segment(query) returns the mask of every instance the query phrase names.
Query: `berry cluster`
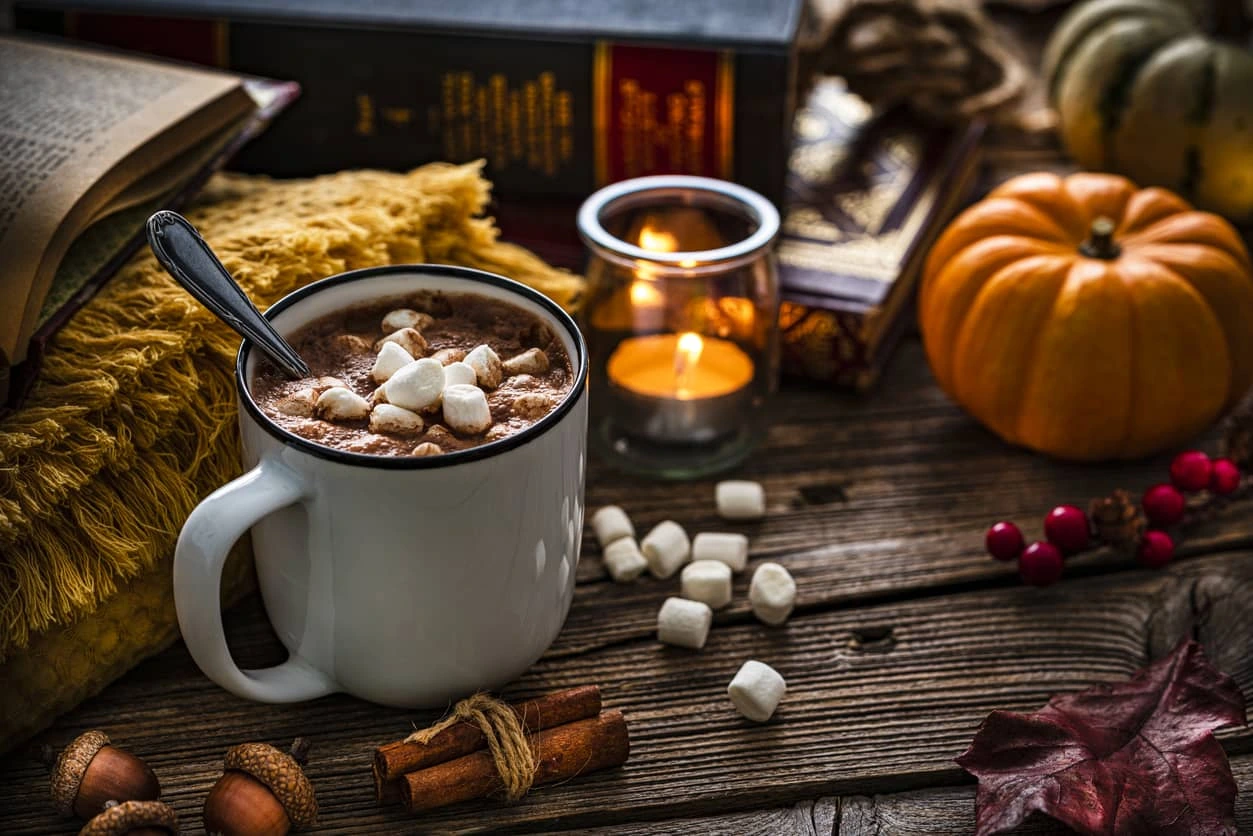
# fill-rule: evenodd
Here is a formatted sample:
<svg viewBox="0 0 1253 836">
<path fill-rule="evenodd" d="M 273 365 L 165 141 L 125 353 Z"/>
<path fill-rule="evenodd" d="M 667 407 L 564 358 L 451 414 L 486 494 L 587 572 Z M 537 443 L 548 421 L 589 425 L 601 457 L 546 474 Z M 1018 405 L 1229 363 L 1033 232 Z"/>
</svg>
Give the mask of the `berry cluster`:
<svg viewBox="0 0 1253 836">
<path fill-rule="evenodd" d="M 1176 456 L 1170 467 L 1170 482 L 1153 485 L 1145 492 L 1140 505 L 1150 528 L 1139 537 L 1135 547 L 1136 558 L 1143 565 L 1155 568 L 1166 565 L 1173 557 L 1175 545 L 1172 536 L 1164 530 L 1181 522 L 1187 509 L 1186 494 L 1207 490 L 1216 496 L 1228 496 L 1239 488 L 1242 473 L 1233 461 L 1223 458 L 1211 460 L 1203 451 L 1187 451 Z M 1027 583 L 1039 586 L 1052 584 L 1061 578 L 1065 557 L 1084 551 L 1093 545 L 1095 531 L 1087 513 L 1074 505 L 1059 505 L 1050 511 L 1044 520 L 1045 539 L 1027 545 L 1018 526 L 1008 521 L 998 522 L 987 531 L 985 538 L 986 549 L 994 558 L 1004 561 L 1017 560 L 1020 576 Z"/>
</svg>

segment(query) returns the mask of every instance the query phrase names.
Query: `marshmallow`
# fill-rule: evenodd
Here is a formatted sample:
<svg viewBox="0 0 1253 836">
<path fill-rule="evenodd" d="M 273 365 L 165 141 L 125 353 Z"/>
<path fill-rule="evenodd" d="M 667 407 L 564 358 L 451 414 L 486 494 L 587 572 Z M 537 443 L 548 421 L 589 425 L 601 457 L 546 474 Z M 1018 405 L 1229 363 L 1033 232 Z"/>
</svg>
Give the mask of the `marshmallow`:
<svg viewBox="0 0 1253 836">
<path fill-rule="evenodd" d="M 407 328 L 419 330 L 426 328 L 434 323 L 434 318 L 429 314 L 403 308 L 391 311 L 382 318 L 381 326 L 383 331 L 391 333 Z"/>
<path fill-rule="evenodd" d="M 305 388 L 284 397 L 276 403 L 277 410 L 286 415 L 309 418 L 314 416 L 317 394 L 313 388 Z"/>
<path fill-rule="evenodd" d="M 683 598 L 702 602 L 714 609 L 719 609 L 728 605 L 732 597 L 731 568 L 720 561 L 705 560 L 692 562 L 682 568 L 681 576 L 681 594 Z"/>
<path fill-rule="evenodd" d="M 472 385 L 477 385 L 477 376 L 473 368 L 463 362 L 455 361 L 444 365 L 446 386 L 459 384 Z"/>
<path fill-rule="evenodd" d="M 528 374 L 532 375 L 541 374 L 549 370 L 549 359 L 543 351 L 537 348 L 531 348 L 507 360 L 502 364 L 505 375 L 512 376 L 519 374 Z"/>
<path fill-rule="evenodd" d="M 649 570 L 655 577 L 663 579 L 672 576 L 690 557 L 690 542 L 686 533 L 676 522 L 668 520 L 660 523 L 649 532 L 641 543 L 641 549 L 649 565 Z"/>
<path fill-rule="evenodd" d="M 358 335 L 344 333 L 335 336 L 332 341 L 335 346 L 341 350 L 351 353 L 356 353 L 363 354 L 371 351 L 371 345 L 368 340 Z"/>
<path fill-rule="evenodd" d="M 350 388 L 347 384 L 340 379 L 335 377 L 326 376 L 318 378 L 313 388 L 315 392 L 319 394 L 327 389 L 335 387 L 346 388 Z"/>
<path fill-rule="evenodd" d="M 418 411 L 438 403 L 444 388 L 444 367 L 431 358 L 423 358 L 412 362 L 398 370 L 388 379 L 383 393 L 388 403 L 413 411 Z"/>
<path fill-rule="evenodd" d="M 492 424 L 492 417 L 486 397 L 482 390 L 472 385 L 456 384 L 443 389 L 443 419 L 454 432 L 464 435 L 475 435 L 485 432 Z"/>
<path fill-rule="evenodd" d="M 600 508 L 591 516 L 591 525 L 602 550 L 614 541 L 625 538 L 633 538 L 635 534 L 635 527 L 623 509 L 618 506 L 611 505 Z"/>
<path fill-rule="evenodd" d="M 750 659 L 739 670 L 728 687 L 728 694 L 737 711 L 745 717 L 756 722 L 764 722 L 770 719 L 786 691 L 786 683 L 783 677 L 769 665 Z"/>
<path fill-rule="evenodd" d="M 378 383 L 384 383 L 394 374 L 406 365 L 414 361 L 414 357 L 396 342 L 388 342 L 383 344 L 379 351 L 371 371 L 371 378 Z"/>
<path fill-rule="evenodd" d="M 446 348 L 436 351 L 431 355 L 432 359 L 438 360 L 442 365 L 446 366 L 454 362 L 460 362 L 465 358 L 466 354 L 464 350 L 456 348 Z"/>
<path fill-rule="evenodd" d="M 793 578 L 784 567 L 776 563 L 763 563 L 754 571 L 749 590 L 749 599 L 752 610 L 759 620 L 770 625 L 779 625 L 786 621 L 794 607 L 796 594 L 796 585 Z"/>
<path fill-rule="evenodd" d="M 695 536 L 692 546 L 692 561 L 719 561 L 729 566 L 732 571 L 737 573 L 745 569 L 748 553 L 748 539 L 744 534 L 702 532 Z"/>
<path fill-rule="evenodd" d="M 542 393 L 523 393 L 516 397 L 511 408 L 513 414 L 523 418 L 535 420 L 542 417 L 552 411 L 555 406 L 555 400 L 550 395 Z"/>
<path fill-rule="evenodd" d="M 423 431 L 424 422 L 421 416 L 409 410 L 389 404 L 379 404 L 374 407 L 370 414 L 369 428 L 371 432 L 384 434 L 405 435 L 415 435 Z"/>
<path fill-rule="evenodd" d="M 455 437 L 449 432 L 447 428 L 439 424 L 434 424 L 429 426 L 424 437 L 425 441 L 441 447 L 452 447 L 455 443 Z"/>
<path fill-rule="evenodd" d="M 494 389 L 500 384 L 503 372 L 502 364 L 497 354 L 488 346 L 484 344 L 473 348 L 464 358 L 464 362 L 475 370 L 479 385 L 489 389 Z"/>
<path fill-rule="evenodd" d="M 370 407 L 366 399 L 343 387 L 332 387 L 323 392 L 316 401 L 316 411 L 319 416 L 328 420 L 355 420 L 365 418 L 370 412 Z"/>
<path fill-rule="evenodd" d="M 423 442 L 415 447 L 412 452 L 413 456 L 424 457 L 442 454 L 443 450 L 438 444 L 427 442 Z"/>
<path fill-rule="evenodd" d="M 735 520 L 759 519 L 765 515 L 765 497 L 763 487 L 758 482 L 731 480 L 717 483 L 715 491 L 717 511 L 724 519 Z"/>
<path fill-rule="evenodd" d="M 641 553 L 635 540 L 631 537 L 626 537 L 612 542 L 603 548 L 602 557 L 607 570 L 614 581 L 620 583 L 630 582 L 638 578 L 647 567 L 647 562 Z"/>
<path fill-rule="evenodd" d="M 374 349 L 380 351 L 386 343 L 396 343 L 414 357 L 421 357 L 425 354 L 427 347 L 427 341 L 418 331 L 412 328 L 403 328 L 384 337 L 375 344 Z"/>
<path fill-rule="evenodd" d="M 712 611 L 709 606 L 701 602 L 672 597 L 664 602 L 658 614 L 658 639 L 664 643 L 698 650 L 702 648 L 706 641 L 712 621 Z"/>
</svg>

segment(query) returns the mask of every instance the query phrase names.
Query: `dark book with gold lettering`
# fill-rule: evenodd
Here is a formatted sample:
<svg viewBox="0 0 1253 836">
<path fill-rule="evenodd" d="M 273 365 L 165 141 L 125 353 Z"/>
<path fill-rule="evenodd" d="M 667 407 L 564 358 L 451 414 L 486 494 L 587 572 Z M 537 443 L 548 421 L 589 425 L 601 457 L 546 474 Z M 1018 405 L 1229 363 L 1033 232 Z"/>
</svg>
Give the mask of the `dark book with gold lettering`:
<svg viewBox="0 0 1253 836">
<path fill-rule="evenodd" d="M 666 173 L 697 174 L 735 180 L 779 200 L 786 170 L 803 0 L 637 0 L 633 2 L 549 0 L 358 0 L 17 0 L 16 26 L 221 67 L 247 74 L 295 79 L 303 86 L 302 99 L 236 161 L 235 167 L 287 177 L 355 167 L 405 168 L 436 160 L 456 162 L 485 158 L 498 195 L 511 199 L 538 196 L 584 197 L 600 185 L 633 176 Z"/>
<path fill-rule="evenodd" d="M 796 115 L 778 255 L 781 285 L 782 364 L 784 373 L 864 389 L 873 385 L 913 315 L 913 300 L 925 253 L 939 230 L 965 198 L 976 167 L 981 124 L 949 129 L 921 125 L 900 111 L 875 115 L 837 79 L 819 80 Z"/>
</svg>

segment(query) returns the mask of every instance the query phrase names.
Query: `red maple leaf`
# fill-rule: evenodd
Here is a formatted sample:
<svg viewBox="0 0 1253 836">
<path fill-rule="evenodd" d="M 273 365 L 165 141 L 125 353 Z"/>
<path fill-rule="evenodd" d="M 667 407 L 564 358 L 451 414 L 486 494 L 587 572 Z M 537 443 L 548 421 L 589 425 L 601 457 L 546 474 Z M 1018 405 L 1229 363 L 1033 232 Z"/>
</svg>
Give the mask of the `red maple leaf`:
<svg viewBox="0 0 1253 836">
<path fill-rule="evenodd" d="M 978 779 L 977 818 L 979 836 L 1003 833 L 1018 825 L 1033 812 L 1041 812 L 1084 834 L 1107 836 L 1235 834 L 1234 803 L 1237 790 L 1225 752 L 1212 734 L 1215 729 L 1247 723 L 1244 697 L 1233 679 L 1210 665 L 1198 643 L 1188 640 L 1126 682 L 1097 686 L 1076 694 L 1055 696 L 1043 710 L 1030 714 L 994 711 L 984 720 L 967 751 L 956 762 Z"/>
</svg>

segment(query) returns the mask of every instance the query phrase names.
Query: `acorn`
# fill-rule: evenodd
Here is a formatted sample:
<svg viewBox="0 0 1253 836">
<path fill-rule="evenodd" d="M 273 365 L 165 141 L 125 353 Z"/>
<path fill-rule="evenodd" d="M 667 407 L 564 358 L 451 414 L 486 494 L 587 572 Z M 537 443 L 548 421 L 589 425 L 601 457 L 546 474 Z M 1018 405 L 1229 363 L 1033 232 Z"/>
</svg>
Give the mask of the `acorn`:
<svg viewBox="0 0 1253 836">
<path fill-rule="evenodd" d="M 132 800 L 120 803 L 110 799 L 103 806 L 103 810 L 89 821 L 79 832 L 79 836 L 175 836 L 178 832 L 178 822 L 175 810 L 164 802 Z"/>
<path fill-rule="evenodd" d="M 206 831 L 217 836 L 282 836 L 290 831 L 310 828 L 317 822 L 317 803 L 313 788 L 302 769 L 310 745 L 304 738 L 295 738 L 289 755 L 267 744 L 247 743 L 231 748 L 224 758 L 224 773 L 211 790 L 204 804 L 203 814 Z"/>
<path fill-rule="evenodd" d="M 99 730 L 90 730 L 80 735 L 63 750 L 52 768 L 51 791 L 53 804 L 59 813 L 66 816 L 73 815 L 85 820 L 91 819 L 104 810 L 107 801 L 154 801 L 160 797 L 160 783 L 153 772 L 142 759 L 112 745 L 108 736 Z M 44 748 L 45 763 L 52 762 L 50 746 Z"/>
</svg>

